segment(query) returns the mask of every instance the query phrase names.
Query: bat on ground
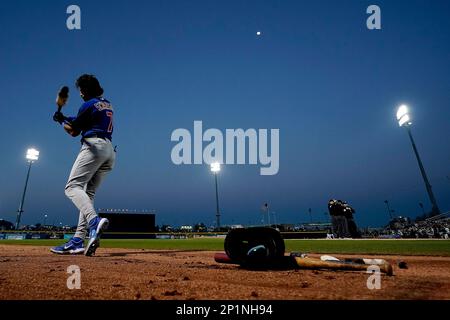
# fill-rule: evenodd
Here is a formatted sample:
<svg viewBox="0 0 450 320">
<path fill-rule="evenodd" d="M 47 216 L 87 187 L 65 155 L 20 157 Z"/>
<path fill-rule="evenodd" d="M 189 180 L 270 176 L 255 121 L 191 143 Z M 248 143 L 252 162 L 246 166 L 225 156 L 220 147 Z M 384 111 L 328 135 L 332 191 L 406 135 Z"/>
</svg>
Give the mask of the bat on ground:
<svg viewBox="0 0 450 320">
<path fill-rule="evenodd" d="M 216 253 L 214 256 L 214 260 L 219 263 L 232 264 L 238 264 L 232 260 L 226 253 Z"/>
<path fill-rule="evenodd" d="M 298 267 L 302 269 L 319 269 L 338 270 L 361 271 L 367 271 L 369 265 L 352 262 L 338 261 L 323 261 L 320 259 L 304 257 L 294 257 L 295 261 Z M 376 265 L 381 269 L 379 270 L 389 276 L 393 276 L 393 269 L 390 263 L 387 263 Z"/>
<path fill-rule="evenodd" d="M 338 270 L 361 271 L 366 271 L 370 265 L 377 265 L 380 269 L 381 272 L 385 273 L 389 276 L 393 276 L 393 269 L 391 264 L 382 259 L 370 259 L 356 258 L 343 261 L 324 261 L 318 258 L 311 258 L 303 256 L 298 256 L 293 255 L 285 258 L 290 258 L 294 260 L 297 267 L 301 269 L 321 269 Z M 226 253 L 217 253 L 214 255 L 214 259 L 217 263 L 232 264 L 238 264 L 237 262 L 232 260 Z"/>
<path fill-rule="evenodd" d="M 349 262 L 361 264 L 370 265 L 380 265 L 389 264 L 386 260 L 382 259 L 377 259 L 379 258 L 374 259 L 366 258 L 346 258 L 342 261 L 347 262 Z"/>
<path fill-rule="evenodd" d="M 360 264 L 373 265 L 382 265 L 387 263 L 387 261 L 383 259 L 376 258 L 372 259 L 368 258 L 351 258 L 339 259 L 333 256 L 325 255 L 324 255 L 319 258 L 323 261 L 335 261 L 348 262 Z"/>
</svg>

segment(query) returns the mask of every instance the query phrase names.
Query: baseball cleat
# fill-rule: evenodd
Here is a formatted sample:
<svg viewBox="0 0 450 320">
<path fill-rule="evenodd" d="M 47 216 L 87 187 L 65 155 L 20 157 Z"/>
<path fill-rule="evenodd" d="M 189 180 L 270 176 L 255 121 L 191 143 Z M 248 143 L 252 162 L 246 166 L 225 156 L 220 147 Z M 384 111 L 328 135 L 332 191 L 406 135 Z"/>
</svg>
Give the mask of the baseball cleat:
<svg viewBox="0 0 450 320">
<path fill-rule="evenodd" d="M 96 250 L 100 245 L 100 238 L 103 231 L 107 229 L 109 223 L 108 219 L 104 218 L 96 217 L 89 224 L 89 234 L 90 238 L 87 246 L 84 252 L 85 256 L 90 256 L 94 255 Z"/>
<path fill-rule="evenodd" d="M 85 249 L 84 247 L 84 243 L 83 239 L 79 238 L 71 238 L 68 242 L 60 246 L 55 247 L 50 249 L 51 252 L 57 254 L 74 254 L 72 255 L 80 254 L 84 253 Z"/>
</svg>

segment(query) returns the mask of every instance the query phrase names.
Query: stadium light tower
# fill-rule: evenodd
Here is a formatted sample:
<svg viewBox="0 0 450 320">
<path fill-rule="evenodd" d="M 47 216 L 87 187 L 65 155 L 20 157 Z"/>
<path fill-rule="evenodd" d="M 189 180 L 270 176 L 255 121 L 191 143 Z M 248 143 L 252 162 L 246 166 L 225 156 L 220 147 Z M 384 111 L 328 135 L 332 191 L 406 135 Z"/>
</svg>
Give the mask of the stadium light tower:
<svg viewBox="0 0 450 320">
<path fill-rule="evenodd" d="M 20 225 L 21 216 L 23 212 L 23 209 L 25 197 L 29 179 L 31 168 L 33 162 L 38 160 L 40 152 L 33 148 L 29 148 L 31 149 L 28 149 L 26 154 L 26 158 L 28 161 L 28 168 L 25 185 L 24 188 L 20 204 L 18 211 L 16 223 L 16 230 L 18 230 Z"/>
<path fill-rule="evenodd" d="M 401 105 L 398 109 L 396 114 L 399 126 L 406 129 L 412 145 L 418 164 L 424 181 L 429 198 L 432 205 L 432 213 L 435 215 L 440 214 L 440 211 L 438 207 L 437 202 L 433 193 L 431 184 L 430 184 L 420 157 L 414 140 L 411 131 L 411 127 L 412 123 L 411 118 L 408 107 L 405 105 Z"/>
<path fill-rule="evenodd" d="M 218 185 L 217 176 L 221 169 L 220 163 L 216 162 L 211 164 L 211 170 L 214 174 L 215 179 L 215 183 L 216 203 L 216 226 L 219 231 L 220 228 L 220 217 L 219 204 L 218 189 Z"/>
<path fill-rule="evenodd" d="M 391 214 L 395 211 L 393 210 L 391 210 L 389 205 L 389 201 L 387 200 L 384 201 L 384 202 L 386 205 L 388 212 L 388 214 L 391 220 L 393 220 L 393 215 Z"/>
</svg>

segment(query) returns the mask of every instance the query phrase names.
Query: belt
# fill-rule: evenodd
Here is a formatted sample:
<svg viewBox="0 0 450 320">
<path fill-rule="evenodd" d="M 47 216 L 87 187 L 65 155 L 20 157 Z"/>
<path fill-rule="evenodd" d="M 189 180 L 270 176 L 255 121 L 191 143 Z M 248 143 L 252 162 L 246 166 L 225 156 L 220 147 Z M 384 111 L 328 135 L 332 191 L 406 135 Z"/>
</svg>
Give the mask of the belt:
<svg viewBox="0 0 450 320">
<path fill-rule="evenodd" d="M 108 137 L 100 135 L 91 135 L 89 136 L 84 137 L 80 140 L 84 141 L 85 139 L 94 138 L 98 138 L 106 140 L 113 141 Z"/>
</svg>

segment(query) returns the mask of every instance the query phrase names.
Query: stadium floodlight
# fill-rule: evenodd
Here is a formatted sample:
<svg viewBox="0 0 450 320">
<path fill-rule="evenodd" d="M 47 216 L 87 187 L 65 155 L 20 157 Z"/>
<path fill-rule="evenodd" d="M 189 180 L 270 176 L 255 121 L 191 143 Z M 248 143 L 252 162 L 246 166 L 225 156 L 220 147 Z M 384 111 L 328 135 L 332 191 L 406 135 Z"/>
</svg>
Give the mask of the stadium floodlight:
<svg viewBox="0 0 450 320">
<path fill-rule="evenodd" d="M 440 214 L 440 211 L 438 207 L 437 202 L 433 193 L 432 188 L 427 176 L 417 148 L 414 140 L 412 135 L 411 128 L 412 123 L 411 118 L 409 114 L 409 110 L 408 106 L 404 104 L 398 107 L 396 116 L 399 126 L 406 128 L 411 143 L 421 172 L 422 177 L 424 181 L 429 198 L 432 205 L 432 213 L 435 215 Z"/>
<path fill-rule="evenodd" d="M 24 202 L 30 174 L 31 168 L 33 162 L 38 160 L 40 152 L 34 148 L 29 148 L 27 151 L 26 155 L 26 159 L 27 159 L 29 164 L 26 179 L 25 186 L 23 192 L 22 197 L 18 211 L 16 222 L 16 230 L 18 230 L 20 225 L 21 216 L 24 211 L 23 210 Z"/>
<path fill-rule="evenodd" d="M 211 164 L 211 170 L 214 174 L 215 180 L 215 184 L 216 204 L 216 225 L 218 232 L 220 228 L 220 215 L 219 204 L 218 187 L 217 176 L 221 169 L 221 166 L 219 162 L 215 162 Z"/>
<path fill-rule="evenodd" d="M 26 155 L 26 159 L 30 161 L 37 161 L 39 158 L 39 154 L 41 153 L 37 150 L 33 148 L 29 148 L 31 149 L 28 149 Z"/>
<path fill-rule="evenodd" d="M 412 125 L 410 114 L 409 116 L 409 110 L 407 105 L 402 105 L 398 108 L 397 115 L 397 120 L 399 124 L 400 127 Z"/>
<path fill-rule="evenodd" d="M 216 162 L 214 163 L 212 163 L 211 166 L 211 171 L 215 173 L 220 171 L 221 169 L 220 163 Z"/>
</svg>

